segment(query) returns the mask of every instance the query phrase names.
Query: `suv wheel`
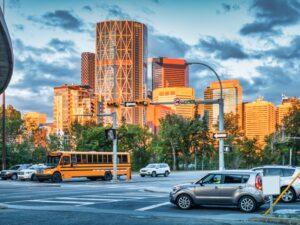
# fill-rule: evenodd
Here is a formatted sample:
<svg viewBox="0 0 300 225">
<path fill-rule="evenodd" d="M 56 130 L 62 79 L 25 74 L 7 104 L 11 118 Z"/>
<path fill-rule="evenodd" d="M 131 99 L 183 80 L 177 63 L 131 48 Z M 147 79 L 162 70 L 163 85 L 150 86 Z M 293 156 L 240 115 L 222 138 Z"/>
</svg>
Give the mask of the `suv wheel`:
<svg viewBox="0 0 300 225">
<path fill-rule="evenodd" d="M 31 177 L 31 181 L 37 181 L 37 178 L 35 174 L 34 173 Z"/>
<path fill-rule="evenodd" d="M 11 178 L 11 180 L 17 180 L 18 176 L 17 178 L 17 174 L 13 174 Z"/>
<path fill-rule="evenodd" d="M 239 201 L 238 205 L 241 211 L 246 212 L 252 212 L 257 208 L 257 204 L 255 200 L 250 196 L 243 196 Z"/>
<path fill-rule="evenodd" d="M 168 171 L 165 171 L 164 176 L 167 177 L 168 177 L 169 173 Z"/>
<path fill-rule="evenodd" d="M 151 175 L 152 177 L 156 177 L 157 175 L 155 171 L 153 171 Z"/>
<path fill-rule="evenodd" d="M 296 195 L 293 189 L 290 188 L 281 198 L 282 202 L 286 203 L 290 203 L 294 201 L 296 199 Z M 280 190 L 282 191 L 286 188 L 284 187 Z"/>
<path fill-rule="evenodd" d="M 145 175 L 144 174 L 140 174 L 141 177 L 145 177 Z"/>
<path fill-rule="evenodd" d="M 185 194 L 182 194 L 178 196 L 176 201 L 176 205 L 181 209 L 185 209 L 183 210 L 189 209 L 191 208 L 193 203 L 192 204 L 192 200 L 190 196 Z"/>
</svg>

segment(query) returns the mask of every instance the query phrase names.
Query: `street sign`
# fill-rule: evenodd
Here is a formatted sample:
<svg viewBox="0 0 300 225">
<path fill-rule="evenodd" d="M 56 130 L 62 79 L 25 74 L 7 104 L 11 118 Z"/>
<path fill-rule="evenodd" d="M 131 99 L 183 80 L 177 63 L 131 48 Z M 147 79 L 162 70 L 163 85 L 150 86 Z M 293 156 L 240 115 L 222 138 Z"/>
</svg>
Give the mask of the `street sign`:
<svg viewBox="0 0 300 225">
<path fill-rule="evenodd" d="M 227 136 L 227 133 L 214 133 L 213 136 L 213 138 L 218 139 L 222 139 L 227 138 L 228 134 Z"/>
<path fill-rule="evenodd" d="M 174 101 L 174 105 L 177 106 L 181 104 L 181 99 L 179 98 L 175 98 Z"/>
<path fill-rule="evenodd" d="M 125 102 L 124 105 L 126 107 L 132 107 L 136 106 L 136 103 L 134 102 Z"/>
<path fill-rule="evenodd" d="M 181 103 L 183 104 L 195 104 L 195 100 L 186 100 Z"/>
</svg>

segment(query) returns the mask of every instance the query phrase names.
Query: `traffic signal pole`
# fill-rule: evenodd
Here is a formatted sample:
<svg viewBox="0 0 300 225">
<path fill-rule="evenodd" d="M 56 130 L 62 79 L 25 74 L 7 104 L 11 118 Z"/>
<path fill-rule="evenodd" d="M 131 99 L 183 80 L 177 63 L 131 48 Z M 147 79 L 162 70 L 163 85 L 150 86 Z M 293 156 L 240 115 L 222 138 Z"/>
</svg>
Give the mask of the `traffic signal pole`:
<svg viewBox="0 0 300 225">
<path fill-rule="evenodd" d="M 116 182 L 117 180 L 117 135 L 115 136 L 113 140 L 113 181 Z M 116 94 L 116 84 L 117 86 L 116 77 L 117 73 L 116 62 L 116 46 L 114 46 L 114 67 L 114 85 L 113 92 L 114 90 L 113 97 L 113 98 L 115 102 L 117 97 Z M 112 115 L 113 119 L 113 129 L 115 129 L 117 128 L 117 124 L 116 120 L 117 120 L 116 116 L 117 110 L 116 106 L 114 106 Z"/>
</svg>

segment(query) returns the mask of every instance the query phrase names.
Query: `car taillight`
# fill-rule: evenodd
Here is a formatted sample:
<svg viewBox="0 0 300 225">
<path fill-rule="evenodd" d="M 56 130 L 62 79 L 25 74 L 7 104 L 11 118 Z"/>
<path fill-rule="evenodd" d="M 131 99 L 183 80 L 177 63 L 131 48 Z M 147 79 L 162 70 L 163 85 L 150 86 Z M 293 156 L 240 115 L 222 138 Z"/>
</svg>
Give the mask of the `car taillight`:
<svg viewBox="0 0 300 225">
<path fill-rule="evenodd" d="M 256 175 L 255 182 L 255 186 L 258 190 L 262 190 L 262 184 L 261 177 L 258 175 Z"/>
</svg>

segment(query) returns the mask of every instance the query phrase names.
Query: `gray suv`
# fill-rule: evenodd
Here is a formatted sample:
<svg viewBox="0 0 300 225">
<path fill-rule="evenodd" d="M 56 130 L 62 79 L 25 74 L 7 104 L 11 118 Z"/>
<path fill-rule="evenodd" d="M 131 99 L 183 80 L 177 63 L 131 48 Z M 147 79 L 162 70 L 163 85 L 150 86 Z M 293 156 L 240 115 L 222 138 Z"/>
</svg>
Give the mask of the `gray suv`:
<svg viewBox="0 0 300 225">
<path fill-rule="evenodd" d="M 197 182 L 179 185 L 175 186 L 170 194 L 170 202 L 177 205 L 181 209 L 188 209 L 195 205 L 235 205 L 239 207 L 239 209 L 245 212 L 253 212 L 262 205 L 265 201 L 262 191 L 262 173 L 255 171 L 217 171 L 209 173 Z"/>
</svg>

